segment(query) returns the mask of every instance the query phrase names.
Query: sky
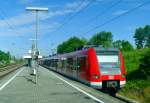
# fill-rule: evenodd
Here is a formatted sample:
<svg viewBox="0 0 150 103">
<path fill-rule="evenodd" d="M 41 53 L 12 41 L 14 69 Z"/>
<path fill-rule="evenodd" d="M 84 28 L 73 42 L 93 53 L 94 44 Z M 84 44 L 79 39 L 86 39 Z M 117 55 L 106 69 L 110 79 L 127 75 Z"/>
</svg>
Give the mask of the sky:
<svg viewBox="0 0 150 103">
<path fill-rule="evenodd" d="M 10 51 L 14 56 L 20 57 L 24 55 L 31 49 L 31 45 L 32 41 L 30 39 L 35 37 L 35 12 L 27 11 L 24 9 L 27 7 L 46 7 L 50 10 L 47 12 L 38 12 L 39 17 L 38 36 L 38 47 L 42 55 L 48 55 L 53 52 L 50 50 L 57 48 L 57 45 L 61 43 L 71 37 L 76 36 L 82 38 L 90 39 L 94 34 L 101 31 L 105 31 L 112 32 L 113 36 L 113 40 L 127 40 L 135 46 L 135 44 L 133 36 L 136 28 L 143 27 L 150 24 L 150 2 L 139 8 L 127 14 L 120 17 L 113 21 L 111 19 L 119 16 L 129 11 L 137 6 L 149 1 L 149 0 L 1 0 L 0 7 L 0 50 L 7 52 Z M 102 23 L 107 23 L 104 25 L 99 27 Z M 112 22 L 106 22 L 110 20 Z M 94 30 L 93 28 L 97 26 Z"/>
</svg>

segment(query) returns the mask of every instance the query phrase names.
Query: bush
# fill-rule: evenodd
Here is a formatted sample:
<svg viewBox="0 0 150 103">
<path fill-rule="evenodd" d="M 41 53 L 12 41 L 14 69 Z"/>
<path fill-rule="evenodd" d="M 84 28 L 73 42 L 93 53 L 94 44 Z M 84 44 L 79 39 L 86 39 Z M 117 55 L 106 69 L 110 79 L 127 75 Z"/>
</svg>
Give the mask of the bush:
<svg viewBox="0 0 150 103">
<path fill-rule="evenodd" d="M 135 50 L 131 52 L 125 52 L 123 53 L 125 61 L 126 71 L 127 72 L 126 79 L 127 77 L 127 82 L 124 88 L 119 92 L 120 94 L 136 100 L 141 102 L 148 103 L 149 100 L 150 102 L 150 96 L 149 98 L 150 90 L 150 81 L 149 83 L 150 79 L 150 49 L 142 49 L 138 50 Z"/>
</svg>

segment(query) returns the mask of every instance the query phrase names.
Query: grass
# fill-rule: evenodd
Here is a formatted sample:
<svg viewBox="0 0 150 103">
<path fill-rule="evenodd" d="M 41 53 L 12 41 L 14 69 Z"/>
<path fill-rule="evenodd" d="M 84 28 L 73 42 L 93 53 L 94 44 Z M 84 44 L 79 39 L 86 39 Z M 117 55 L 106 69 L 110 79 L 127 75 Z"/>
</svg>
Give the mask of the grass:
<svg viewBox="0 0 150 103">
<path fill-rule="evenodd" d="M 20 63 L 13 63 L 11 64 L 0 65 L 0 72 L 10 69 L 11 69 L 11 67 L 15 66 Z"/>
<path fill-rule="evenodd" d="M 150 74 L 149 76 L 150 68 L 150 63 L 146 61 L 149 60 L 150 60 L 149 55 L 150 57 L 150 49 L 140 49 L 142 50 L 137 50 L 130 52 L 125 52 L 123 53 L 125 61 L 126 71 L 127 75 L 126 73 L 127 82 L 124 88 L 120 89 L 122 90 L 118 93 L 129 98 L 133 99 L 142 103 L 149 103 L 150 101 Z M 144 65 L 145 65 L 146 63 L 146 66 L 141 66 Z"/>
</svg>

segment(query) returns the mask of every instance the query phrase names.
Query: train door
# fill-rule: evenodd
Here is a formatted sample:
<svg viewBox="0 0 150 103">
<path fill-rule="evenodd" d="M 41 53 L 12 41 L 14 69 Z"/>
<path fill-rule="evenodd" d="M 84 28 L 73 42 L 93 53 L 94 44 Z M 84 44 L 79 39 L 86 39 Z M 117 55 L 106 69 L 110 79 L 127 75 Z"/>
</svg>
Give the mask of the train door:
<svg viewBox="0 0 150 103">
<path fill-rule="evenodd" d="M 53 69 L 57 71 L 58 69 L 58 59 L 53 59 L 53 66 L 54 68 Z"/>
<path fill-rule="evenodd" d="M 76 64 L 77 72 L 77 78 L 79 81 L 79 78 L 80 80 L 79 75 L 81 68 L 80 58 L 78 56 L 77 59 L 76 63 L 77 65 Z"/>
<path fill-rule="evenodd" d="M 78 60 L 78 79 L 81 81 L 85 82 L 86 80 L 86 76 L 87 78 L 86 73 L 86 59 L 87 61 L 86 56 L 82 57 L 79 57 Z"/>
<path fill-rule="evenodd" d="M 73 59 L 73 77 L 77 79 L 78 75 L 78 68 L 77 57 L 76 57 L 74 58 Z"/>
<path fill-rule="evenodd" d="M 60 72 L 65 73 L 66 71 L 66 66 L 67 62 L 65 58 L 63 58 L 62 61 L 62 71 Z"/>
<path fill-rule="evenodd" d="M 67 58 L 67 67 L 66 71 L 67 75 L 72 76 L 73 74 L 73 58 Z"/>
<path fill-rule="evenodd" d="M 57 68 L 58 66 L 57 70 L 58 72 L 62 72 L 62 60 L 60 58 L 57 63 Z"/>
</svg>

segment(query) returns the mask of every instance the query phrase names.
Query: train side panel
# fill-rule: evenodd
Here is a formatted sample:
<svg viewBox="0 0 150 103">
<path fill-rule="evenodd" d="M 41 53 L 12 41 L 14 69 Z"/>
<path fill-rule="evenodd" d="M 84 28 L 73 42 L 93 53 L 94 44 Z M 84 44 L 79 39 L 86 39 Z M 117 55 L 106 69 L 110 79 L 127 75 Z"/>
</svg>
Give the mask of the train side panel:
<svg viewBox="0 0 150 103">
<path fill-rule="evenodd" d="M 94 49 L 92 48 L 90 48 L 88 52 L 88 57 L 89 71 L 89 77 L 90 75 L 89 81 L 91 86 L 97 88 L 101 88 L 102 86 L 102 82 L 100 80 L 100 71 L 97 58 L 96 55 L 96 53 Z"/>
</svg>

